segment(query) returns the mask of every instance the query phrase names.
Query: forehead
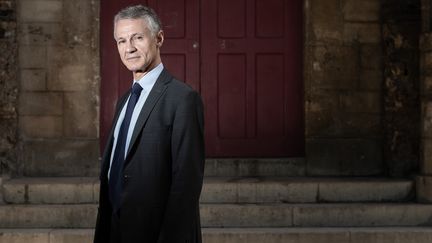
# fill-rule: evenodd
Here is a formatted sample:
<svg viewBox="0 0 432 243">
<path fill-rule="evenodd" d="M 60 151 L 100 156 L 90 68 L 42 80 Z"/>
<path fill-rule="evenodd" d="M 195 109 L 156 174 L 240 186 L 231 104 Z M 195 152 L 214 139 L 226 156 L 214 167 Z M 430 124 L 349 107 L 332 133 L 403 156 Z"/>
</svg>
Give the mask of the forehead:
<svg viewBox="0 0 432 243">
<path fill-rule="evenodd" d="M 149 30 L 147 22 L 145 19 L 140 18 L 138 19 L 121 19 L 114 23 L 114 37 L 116 38 L 125 37 L 138 33 L 142 33 L 146 34 L 149 33 Z"/>
</svg>

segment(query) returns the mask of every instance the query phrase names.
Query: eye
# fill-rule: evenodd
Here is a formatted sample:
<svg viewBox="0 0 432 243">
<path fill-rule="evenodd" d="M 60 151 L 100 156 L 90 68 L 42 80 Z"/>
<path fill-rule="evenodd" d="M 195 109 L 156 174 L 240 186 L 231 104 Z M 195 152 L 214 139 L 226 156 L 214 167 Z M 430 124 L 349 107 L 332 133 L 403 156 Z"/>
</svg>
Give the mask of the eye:
<svg viewBox="0 0 432 243">
<path fill-rule="evenodd" d="M 135 40 L 139 40 L 140 41 L 144 39 L 144 38 L 145 37 L 138 35 L 134 37 Z"/>
<path fill-rule="evenodd" d="M 125 40 L 121 39 L 117 41 L 118 46 L 119 45 L 125 43 Z"/>
</svg>

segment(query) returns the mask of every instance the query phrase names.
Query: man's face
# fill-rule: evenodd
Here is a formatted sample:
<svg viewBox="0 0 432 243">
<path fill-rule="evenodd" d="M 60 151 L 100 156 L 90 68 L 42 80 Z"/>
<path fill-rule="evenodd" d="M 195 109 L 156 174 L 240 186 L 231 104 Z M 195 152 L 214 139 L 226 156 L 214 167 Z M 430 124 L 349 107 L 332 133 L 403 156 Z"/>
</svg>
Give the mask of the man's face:
<svg viewBox="0 0 432 243">
<path fill-rule="evenodd" d="M 147 26 L 147 21 L 143 19 L 121 19 L 116 22 L 114 28 L 114 35 L 122 62 L 129 70 L 133 72 L 135 80 L 139 79 L 161 62 L 159 50 L 163 42 L 163 32 L 161 31 L 155 35 L 153 35 Z"/>
</svg>

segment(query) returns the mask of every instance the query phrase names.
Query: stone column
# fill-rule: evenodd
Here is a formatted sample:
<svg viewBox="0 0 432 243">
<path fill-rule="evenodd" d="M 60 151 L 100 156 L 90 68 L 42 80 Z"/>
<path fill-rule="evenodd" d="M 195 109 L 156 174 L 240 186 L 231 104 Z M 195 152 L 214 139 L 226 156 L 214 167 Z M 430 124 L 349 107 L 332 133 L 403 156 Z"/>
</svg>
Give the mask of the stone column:
<svg viewBox="0 0 432 243">
<path fill-rule="evenodd" d="M 420 142 L 421 146 L 420 159 L 420 176 L 417 177 L 417 199 L 419 202 L 430 203 L 432 202 L 432 28 L 431 24 L 432 12 L 432 0 L 422 0 L 422 11 L 423 33 L 420 39 L 420 59 L 421 63 L 420 68 L 420 73 L 421 77 L 420 82 L 421 104 L 421 137 Z"/>
<path fill-rule="evenodd" d="M 51 0 L 18 0 L 17 10 L 19 53 L 19 78 L 20 82 L 19 105 L 19 120 L 18 124 L 20 149 L 18 159 L 16 174 L 27 176 L 96 176 L 99 172 L 99 144 L 98 131 L 99 119 L 98 115 L 99 103 L 99 33 L 98 29 L 99 7 L 99 0 L 77 0 L 73 1 Z"/>
<path fill-rule="evenodd" d="M 382 72 L 382 42 L 380 18 L 380 0 L 324 0 L 306 0 L 305 5 L 305 61 L 304 65 L 305 75 L 305 124 L 307 171 L 308 175 L 342 176 L 359 176 L 378 175 L 383 173 L 382 150 L 381 142 Z"/>
<path fill-rule="evenodd" d="M 421 32 L 421 5 L 420 0 L 382 0 L 381 13 L 384 54 L 383 126 L 384 139 L 383 150 L 387 174 L 393 177 L 408 176 L 416 172 L 418 167 L 419 155 L 420 106 L 419 93 L 419 36 Z"/>
<path fill-rule="evenodd" d="M 0 0 L 0 85 L 0 180 L 1 182 L 1 177 L 8 173 L 16 167 L 17 155 L 16 151 L 17 147 L 17 125 L 18 121 L 17 108 L 18 91 L 17 76 L 17 36 L 16 4 L 15 0 Z"/>
</svg>

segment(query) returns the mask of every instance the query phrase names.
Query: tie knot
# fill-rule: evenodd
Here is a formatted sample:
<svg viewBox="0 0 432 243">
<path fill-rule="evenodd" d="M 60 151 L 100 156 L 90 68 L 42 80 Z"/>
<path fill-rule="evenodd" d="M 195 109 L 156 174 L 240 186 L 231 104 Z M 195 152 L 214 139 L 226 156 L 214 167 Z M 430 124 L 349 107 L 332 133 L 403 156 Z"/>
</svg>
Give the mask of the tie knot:
<svg viewBox="0 0 432 243">
<path fill-rule="evenodd" d="M 138 84 L 140 83 L 135 82 L 133 85 L 132 89 L 132 93 L 135 94 L 140 94 L 140 92 L 141 92 L 143 88 Z"/>
</svg>

